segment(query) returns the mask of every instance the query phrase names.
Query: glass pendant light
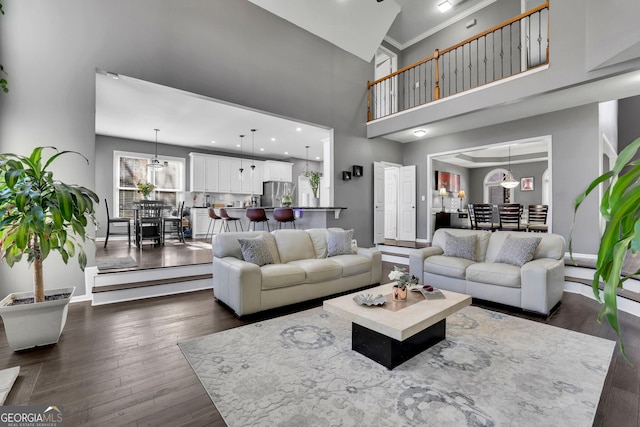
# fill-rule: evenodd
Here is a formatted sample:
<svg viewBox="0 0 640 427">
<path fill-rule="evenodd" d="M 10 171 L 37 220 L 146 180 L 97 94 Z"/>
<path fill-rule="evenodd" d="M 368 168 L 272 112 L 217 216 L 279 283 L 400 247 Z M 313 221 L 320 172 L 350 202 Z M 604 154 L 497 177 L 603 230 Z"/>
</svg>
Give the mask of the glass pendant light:
<svg viewBox="0 0 640 427">
<path fill-rule="evenodd" d="M 508 172 L 505 176 L 503 180 L 500 184 L 503 188 L 511 189 L 517 187 L 520 183 L 516 180 L 515 180 L 511 172 L 510 165 L 510 145 L 509 147 L 508 168 Z"/>
<path fill-rule="evenodd" d="M 240 159 L 239 178 L 240 181 L 244 180 L 243 179 L 243 171 L 244 171 L 242 163 L 242 142 L 245 135 L 240 135 L 240 155 L 241 153 Z"/>
<path fill-rule="evenodd" d="M 159 170 L 163 168 L 164 166 L 158 159 L 157 151 L 158 147 L 158 133 L 159 129 L 154 129 L 155 131 L 155 155 L 153 161 L 147 165 L 148 168 L 154 170 Z"/>
<path fill-rule="evenodd" d="M 252 163 L 250 167 L 250 174 L 251 178 L 253 178 L 255 174 L 255 166 L 254 161 L 255 159 L 254 142 L 255 133 L 256 129 L 251 129 L 252 135 Z"/>
</svg>

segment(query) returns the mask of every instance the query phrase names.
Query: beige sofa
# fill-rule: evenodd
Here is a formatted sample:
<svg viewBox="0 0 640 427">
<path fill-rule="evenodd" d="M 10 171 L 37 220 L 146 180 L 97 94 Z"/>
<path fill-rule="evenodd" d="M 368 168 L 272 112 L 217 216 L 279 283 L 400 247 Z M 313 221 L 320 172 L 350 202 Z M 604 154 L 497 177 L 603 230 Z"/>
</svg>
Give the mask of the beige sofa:
<svg viewBox="0 0 640 427">
<path fill-rule="evenodd" d="M 292 229 L 274 231 L 270 233 L 262 231 L 221 233 L 212 238 L 213 260 L 213 279 L 214 297 L 229 307 L 239 316 L 255 313 L 265 310 L 322 297 L 379 283 L 381 278 L 382 264 L 380 252 L 375 249 L 357 248 L 357 253 L 332 256 L 328 256 L 327 239 L 327 229 L 292 230 Z M 244 260 L 239 238 L 254 238 L 260 236 L 265 240 L 274 263 L 261 266 Z M 333 231 L 343 231 L 339 229 L 329 229 Z"/>
<path fill-rule="evenodd" d="M 410 273 L 416 275 L 425 283 L 440 288 L 470 295 L 475 298 L 519 307 L 523 309 L 548 315 L 553 307 L 561 300 L 564 287 L 564 260 L 565 242 L 563 236 L 544 233 L 533 233 L 452 229 L 437 229 L 430 247 L 410 251 Z M 541 237 L 531 260 L 519 266 L 504 262 L 496 262 L 507 256 L 513 255 L 514 250 L 501 252 L 508 238 L 513 243 L 512 239 Z M 446 256 L 447 243 L 466 236 L 475 236 L 475 252 L 472 260 L 457 256 Z"/>
</svg>

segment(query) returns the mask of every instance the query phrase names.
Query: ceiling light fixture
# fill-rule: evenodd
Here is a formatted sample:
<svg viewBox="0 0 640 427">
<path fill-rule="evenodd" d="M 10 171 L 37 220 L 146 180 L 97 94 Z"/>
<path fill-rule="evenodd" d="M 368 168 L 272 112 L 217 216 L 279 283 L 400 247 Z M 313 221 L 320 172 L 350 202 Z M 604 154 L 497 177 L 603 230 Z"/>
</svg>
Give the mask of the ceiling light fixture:
<svg viewBox="0 0 640 427">
<path fill-rule="evenodd" d="M 255 166 L 254 162 L 255 158 L 254 139 L 256 129 L 251 129 L 252 135 L 252 163 L 250 167 L 250 175 L 253 179 L 255 172 Z"/>
<path fill-rule="evenodd" d="M 305 176 L 308 172 L 309 170 L 309 147 L 311 146 L 307 145 L 305 146 L 306 150 L 306 156 L 305 173 L 304 172 Z"/>
<path fill-rule="evenodd" d="M 443 13 L 451 9 L 452 8 L 452 4 L 447 0 L 446 0 L 441 3 L 438 4 L 438 8 L 441 13 Z"/>
<path fill-rule="evenodd" d="M 508 171 L 505 175 L 503 181 L 499 184 L 504 188 L 510 189 L 514 188 L 519 185 L 518 181 L 514 179 L 513 175 L 511 174 L 510 163 L 510 147 L 509 145 L 508 164 Z"/>
<path fill-rule="evenodd" d="M 162 163 L 158 160 L 158 135 L 159 129 L 154 129 L 155 131 L 155 155 L 153 161 L 147 165 L 148 168 L 152 170 L 159 170 L 163 168 L 164 167 Z"/>
<path fill-rule="evenodd" d="M 416 137 L 421 137 L 426 135 L 427 133 L 427 131 L 423 129 L 418 129 L 413 132 Z"/>
<path fill-rule="evenodd" d="M 240 161 L 239 176 L 239 180 L 242 181 L 243 179 L 243 172 L 244 170 L 242 166 L 242 142 L 245 135 L 239 135 L 240 139 Z"/>
</svg>

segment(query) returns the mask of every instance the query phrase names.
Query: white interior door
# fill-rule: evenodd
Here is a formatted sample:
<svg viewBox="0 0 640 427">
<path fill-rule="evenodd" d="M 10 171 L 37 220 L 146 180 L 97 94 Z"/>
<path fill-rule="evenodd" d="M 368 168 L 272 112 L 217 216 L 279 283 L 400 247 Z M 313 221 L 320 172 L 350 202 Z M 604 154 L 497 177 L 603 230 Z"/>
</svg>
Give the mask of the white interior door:
<svg viewBox="0 0 640 427">
<path fill-rule="evenodd" d="M 384 211 L 385 175 L 384 165 L 380 162 L 373 162 L 374 184 L 374 220 L 374 243 L 384 243 L 385 225 L 384 221 L 385 215 Z"/>
<path fill-rule="evenodd" d="M 398 206 L 399 210 L 398 217 L 398 239 L 405 241 L 416 241 L 416 168 L 414 164 L 410 166 L 404 166 L 399 169 L 399 195 Z"/>
<path fill-rule="evenodd" d="M 384 238 L 395 240 L 398 238 L 397 230 L 398 196 L 398 184 L 399 168 L 393 167 L 387 167 L 384 171 L 384 189 Z"/>
</svg>

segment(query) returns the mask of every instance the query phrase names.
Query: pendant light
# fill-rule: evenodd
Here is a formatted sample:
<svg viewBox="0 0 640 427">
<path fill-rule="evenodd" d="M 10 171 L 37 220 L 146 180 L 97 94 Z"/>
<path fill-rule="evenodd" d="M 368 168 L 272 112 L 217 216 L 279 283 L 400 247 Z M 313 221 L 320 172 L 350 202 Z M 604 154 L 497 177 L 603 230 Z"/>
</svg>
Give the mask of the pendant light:
<svg viewBox="0 0 640 427">
<path fill-rule="evenodd" d="M 240 181 L 244 180 L 243 179 L 243 172 L 244 170 L 242 164 L 242 142 L 245 135 L 240 135 L 240 155 L 241 153 L 240 159 L 239 178 Z"/>
<path fill-rule="evenodd" d="M 310 146 L 308 144 L 306 147 L 305 145 L 306 151 L 306 159 L 305 172 L 305 176 L 309 171 L 309 162 L 308 164 L 309 156 L 308 154 Z"/>
<path fill-rule="evenodd" d="M 510 163 L 510 147 L 509 145 L 508 166 L 508 172 L 505 176 L 503 180 L 500 184 L 503 188 L 511 189 L 514 188 L 519 185 L 518 181 L 514 179 L 513 175 L 511 174 Z"/>
<path fill-rule="evenodd" d="M 250 176 L 253 178 L 255 174 L 255 166 L 254 161 L 255 159 L 254 142 L 255 133 L 256 129 L 251 129 L 252 135 L 252 163 L 250 167 Z"/>
<path fill-rule="evenodd" d="M 158 148 L 158 133 L 159 129 L 154 129 L 155 131 L 155 155 L 153 161 L 147 165 L 148 168 L 154 170 L 159 170 L 163 168 L 164 166 L 158 159 L 158 154 L 157 156 Z"/>
</svg>

